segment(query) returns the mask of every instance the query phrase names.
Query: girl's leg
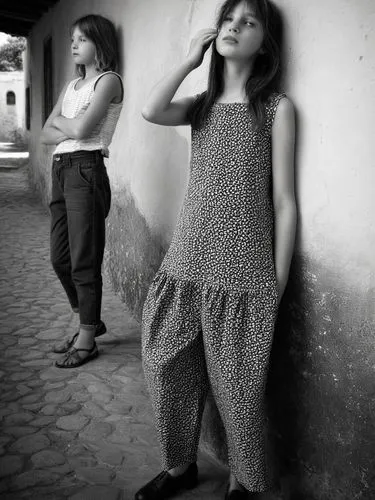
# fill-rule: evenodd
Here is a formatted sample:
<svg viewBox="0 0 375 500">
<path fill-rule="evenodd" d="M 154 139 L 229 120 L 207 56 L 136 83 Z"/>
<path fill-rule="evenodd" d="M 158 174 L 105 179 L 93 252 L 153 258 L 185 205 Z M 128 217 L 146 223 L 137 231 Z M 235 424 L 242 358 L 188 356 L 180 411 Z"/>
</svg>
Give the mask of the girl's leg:
<svg viewBox="0 0 375 500">
<path fill-rule="evenodd" d="M 269 358 L 272 344 L 274 323 L 276 315 L 276 289 L 271 295 L 222 292 L 222 297 L 218 299 L 218 294 L 208 291 L 203 309 L 203 334 L 208 372 L 214 396 L 226 431 L 230 469 L 239 483 L 251 492 L 260 492 L 266 490 L 269 486 L 265 452 L 265 426 L 264 397 Z"/>
<path fill-rule="evenodd" d="M 94 158 L 91 153 L 87 159 L 74 160 L 66 185 L 66 198 L 71 254 L 73 280 L 76 287 L 79 303 L 80 319 L 81 325 L 88 328 L 99 324 L 101 315 L 102 287 L 102 276 L 101 272 L 105 243 L 105 219 L 109 211 L 110 201 L 110 188 L 107 174 L 101 155 Z"/>
<path fill-rule="evenodd" d="M 186 282 L 180 282 L 161 273 L 156 278 L 150 288 L 143 312 L 143 330 L 142 343 L 144 372 L 149 389 L 155 415 L 155 421 L 161 448 L 162 463 L 165 470 L 170 470 L 173 475 L 178 475 L 186 469 L 186 465 L 196 461 L 200 431 L 201 420 L 208 387 L 200 323 L 200 290 L 196 285 Z"/>
<path fill-rule="evenodd" d="M 64 168 L 59 161 L 54 161 L 52 168 L 52 196 L 50 204 L 51 222 L 50 245 L 50 256 L 52 265 L 65 290 L 71 306 L 74 312 L 78 312 L 78 298 L 75 286 L 72 279 L 71 259 L 70 254 L 68 228 L 66 204 L 63 190 Z"/>
<path fill-rule="evenodd" d="M 72 277 L 77 293 L 79 305 L 80 323 L 79 334 L 73 347 L 82 351 L 75 352 L 73 359 L 68 352 L 67 359 L 58 365 L 67 367 L 81 358 L 87 358 L 92 355 L 95 344 L 94 339 L 97 327 L 100 323 L 102 294 L 102 278 L 101 271 L 105 242 L 105 219 L 108 213 L 110 204 L 110 190 L 108 178 L 102 157 L 99 153 L 87 152 L 78 157 L 75 153 L 70 156 L 70 164 L 65 173 L 65 193 L 72 271 Z"/>
</svg>

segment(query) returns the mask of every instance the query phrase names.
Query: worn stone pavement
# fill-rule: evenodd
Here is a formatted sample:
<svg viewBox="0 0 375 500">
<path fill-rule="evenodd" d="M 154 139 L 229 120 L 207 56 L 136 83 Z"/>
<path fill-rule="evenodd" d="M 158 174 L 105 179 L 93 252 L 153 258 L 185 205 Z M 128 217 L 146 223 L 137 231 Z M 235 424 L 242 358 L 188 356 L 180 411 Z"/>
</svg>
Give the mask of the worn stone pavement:
<svg viewBox="0 0 375 500">
<path fill-rule="evenodd" d="M 103 305 L 103 317 L 109 332 L 98 340 L 100 355 L 97 359 L 77 369 L 64 370 L 53 367 L 58 355 L 51 353 L 51 347 L 56 340 L 75 332 L 77 320 L 70 311 L 66 298 L 49 262 L 49 215 L 27 186 L 27 167 L 23 166 L 17 169 L 0 167 L 0 415 L 1 424 L 0 445 L 0 496 L 2 500 L 36 499 L 61 500 L 131 500 L 138 488 L 160 471 L 159 454 L 152 421 L 152 414 L 143 378 L 140 355 L 140 329 L 121 301 L 105 282 Z M 180 495 L 179 499 L 223 499 L 227 472 L 207 457 L 202 455 L 199 461 L 200 483 L 198 488 L 188 493 Z"/>
</svg>

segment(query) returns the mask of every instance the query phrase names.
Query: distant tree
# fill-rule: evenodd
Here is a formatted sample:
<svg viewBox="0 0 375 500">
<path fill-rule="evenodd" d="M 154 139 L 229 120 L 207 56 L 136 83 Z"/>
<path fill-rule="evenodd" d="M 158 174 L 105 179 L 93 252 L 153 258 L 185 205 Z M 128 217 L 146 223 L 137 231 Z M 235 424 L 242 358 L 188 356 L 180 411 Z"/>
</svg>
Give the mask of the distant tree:
<svg viewBox="0 0 375 500">
<path fill-rule="evenodd" d="M 22 37 L 15 37 L 9 36 L 4 44 L 0 48 L 0 71 L 19 71 L 23 69 L 22 62 L 22 53 L 26 46 L 26 39 Z"/>
</svg>

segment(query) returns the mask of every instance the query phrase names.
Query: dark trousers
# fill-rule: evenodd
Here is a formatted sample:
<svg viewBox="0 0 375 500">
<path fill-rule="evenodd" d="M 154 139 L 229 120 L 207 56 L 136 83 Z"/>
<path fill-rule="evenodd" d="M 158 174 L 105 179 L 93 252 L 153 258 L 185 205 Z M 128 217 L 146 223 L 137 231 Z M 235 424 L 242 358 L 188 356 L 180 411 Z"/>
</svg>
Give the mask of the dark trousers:
<svg viewBox="0 0 375 500">
<path fill-rule="evenodd" d="M 53 267 L 67 294 L 72 309 L 79 312 L 81 325 L 96 325 L 100 322 L 102 294 L 102 277 L 101 272 L 105 243 L 105 219 L 109 212 L 111 200 L 111 193 L 109 181 L 102 155 L 100 151 L 79 151 L 71 153 L 56 154 L 53 158 L 52 175 L 52 197 L 50 205 L 51 217 L 51 260 Z"/>
</svg>

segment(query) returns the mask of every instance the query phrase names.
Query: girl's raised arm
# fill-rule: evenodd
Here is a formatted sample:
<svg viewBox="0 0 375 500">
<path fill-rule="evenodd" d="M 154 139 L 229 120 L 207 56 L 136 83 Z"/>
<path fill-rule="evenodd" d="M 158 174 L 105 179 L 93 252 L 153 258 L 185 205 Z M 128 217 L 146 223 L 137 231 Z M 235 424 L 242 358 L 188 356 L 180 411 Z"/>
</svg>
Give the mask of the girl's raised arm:
<svg viewBox="0 0 375 500">
<path fill-rule="evenodd" d="M 172 100 L 177 90 L 188 74 L 202 63 L 204 55 L 210 45 L 217 35 L 217 29 L 205 29 L 198 32 L 196 37 L 192 40 L 186 61 L 168 75 L 154 87 L 145 105 L 142 110 L 142 115 L 146 120 L 156 124 L 171 126 L 184 125 L 188 124 L 187 112 L 195 97 L 189 97 L 176 100 Z"/>
<path fill-rule="evenodd" d="M 293 105 L 289 99 L 283 98 L 280 102 L 277 109 L 272 129 L 272 166 L 273 188 L 273 199 L 275 223 L 275 242 L 274 253 L 276 277 L 277 281 L 280 301 L 285 289 L 288 280 L 289 270 L 294 248 L 297 215 L 296 208 L 294 185 L 295 128 L 295 122 L 294 109 Z"/>
<path fill-rule="evenodd" d="M 112 73 L 109 73 L 102 76 L 98 81 L 96 85 L 94 95 L 86 111 L 80 116 L 70 119 L 60 115 L 54 117 L 52 124 L 64 132 L 69 138 L 78 139 L 83 139 L 88 137 L 98 122 L 104 117 L 109 105 L 114 99 L 118 100 L 122 98 L 122 85 L 118 76 Z"/>
<path fill-rule="evenodd" d="M 51 144 L 55 145 L 60 143 L 69 138 L 66 134 L 65 134 L 58 128 L 57 128 L 52 124 L 55 117 L 61 114 L 62 104 L 63 100 L 68 84 L 66 84 L 61 92 L 57 102 L 47 120 L 44 125 L 41 133 L 40 140 L 42 144 Z"/>
</svg>

